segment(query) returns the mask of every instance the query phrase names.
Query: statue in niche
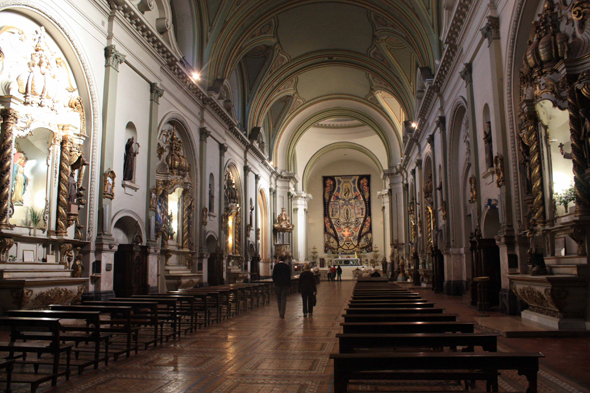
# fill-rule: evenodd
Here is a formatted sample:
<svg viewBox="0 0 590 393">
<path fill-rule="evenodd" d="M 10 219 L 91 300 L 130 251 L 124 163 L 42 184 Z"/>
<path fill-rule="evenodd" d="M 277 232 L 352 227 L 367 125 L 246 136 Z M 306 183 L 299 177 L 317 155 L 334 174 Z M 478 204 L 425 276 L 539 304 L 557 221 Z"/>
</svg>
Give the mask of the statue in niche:
<svg viewBox="0 0 590 393">
<path fill-rule="evenodd" d="M 127 140 L 125 147 L 124 166 L 123 181 L 133 181 L 135 163 L 135 159 L 138 153 L 139 144 L 134 142 L 134 137 L 132 137 Z"/>
<path fill-rule="evenodd" d="M 214 183 L 210 182 L 209 187 L 209 212 L 213 212 L 214 210 L 214 200 L 215 196 L 214 195 L 213 184 Z"/>
<path fill-rule="evenodd" d="M 227 171 L 225 175 L 225 196 L 227 203 L 238 203 L 238 197 L 235 182 L 231 173 L 232 172 Z"/>
<path fill-rule="evenodd" d="M 23 205 L 23 196 L 26 191 L 29 182 L 29 178 L 24 173 L 26 164 L 28 160 L 25 154 L 19 151 L 18 150 L 14 157 L 13 174 L 12 201 L 14 205 Z"/>
<path fill-rule="evenodd" d="M 77 192 L 77 181 L 75 178 L 74 170 L 70 170 L 70 175 L 68 179 L 68 201 L 71 205 L 76 204 Z"/>
<path fill-rule="evenodd" d="M 492 168 L 494 165 L 492 138 L 491 122 L 487 121 L 484 128 L 483 135 L 485 154 L 486 168 Z"/>
</svg>

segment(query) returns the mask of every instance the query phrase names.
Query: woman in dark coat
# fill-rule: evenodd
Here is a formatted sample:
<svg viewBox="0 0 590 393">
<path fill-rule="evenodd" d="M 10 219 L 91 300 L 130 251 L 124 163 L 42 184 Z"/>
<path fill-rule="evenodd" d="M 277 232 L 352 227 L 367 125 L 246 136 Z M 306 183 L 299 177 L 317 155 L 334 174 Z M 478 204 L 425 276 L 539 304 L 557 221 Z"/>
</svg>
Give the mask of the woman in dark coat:
<svg viewBox="0 0 590 393">
<path fill-rule="evenodd" d="M 298 291 L 301 293 L 303 305 L 303 316 L 305 317 L 313 315 L 313 304 L 317 290 L 314 275 L 311 271 L 309 263 L 305 263 L 303 267 L 303 272 L 300 274 L 298 284 Z"/>
</svg>

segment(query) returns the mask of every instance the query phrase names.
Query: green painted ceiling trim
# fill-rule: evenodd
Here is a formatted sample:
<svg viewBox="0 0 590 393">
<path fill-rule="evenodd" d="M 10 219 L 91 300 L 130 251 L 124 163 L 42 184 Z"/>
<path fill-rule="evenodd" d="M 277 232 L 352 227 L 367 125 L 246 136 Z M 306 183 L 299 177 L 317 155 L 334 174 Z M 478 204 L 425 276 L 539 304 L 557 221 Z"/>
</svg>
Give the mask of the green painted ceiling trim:
<svg viewBox="0 0 590 393">
<path fill-rule="evenodd" d="M 306 191 L 307 189 L 308 176 L 315 166 L 316 162 L 320 160 L 322 156 L 332 151 L 340 149 L 350 149 L 358 151 L 369 157 L 374 163 L 379 170 L 379 174 L 382 176 L 384 170 L 380 161 L 374 153 L 365 147 L 359 144 L 351 142 L 337 142 L 326 146 L 316 152 L 307 163 L 302 176 L 302 191 Z"/>
<path fill-rule="evenodd" d="M 388 159 L 388 167 L 393 166 L 392 148 L 384 131 L 380 126 L 364 113 L 346 108 L 333 108 L 315 114 L 299 125 L 289 142 L 287 149 L 287 170 L 293 171 L 292 164 L 292 158 L 296 148 L 297 144 L 305 132 L 312 126 L 318 122 L 333 117 L 349 117 L 363 122 L 369 127 L 374 130 L 381 140 L 385 148 Z M 273 159 L 277 157 L 278 152 L 276 150 L 278 146 L 278 142 L 274 148 L 273 155 Z"/>
</svg>

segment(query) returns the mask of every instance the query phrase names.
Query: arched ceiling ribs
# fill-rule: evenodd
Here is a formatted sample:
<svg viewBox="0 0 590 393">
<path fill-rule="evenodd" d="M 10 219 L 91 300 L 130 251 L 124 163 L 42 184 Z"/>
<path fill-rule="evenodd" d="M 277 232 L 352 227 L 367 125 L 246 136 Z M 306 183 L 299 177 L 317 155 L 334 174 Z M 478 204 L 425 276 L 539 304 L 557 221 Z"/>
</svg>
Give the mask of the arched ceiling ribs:
<svg viewBox="0 0 590 393">
<path fill-rule="evenodd" d="M 273 156 L 274 162 L 278 163 L 276 156 L 279 142 L 285 129 L 285 125 L 290 124 L 298 116 L 302 113 L 311 108 L 318 106 L 323 102 L 327 102 L 337 100 L 347 100 L 367 107 L 378 113 L 381 117 L 393 131 L 399 147 L 399 152 L 401 155 L 401 147 L 403 144 L 401 131 L 384 110 L 380 106 L 373 103 L 362 100 L 356 97 L 333 96 L 329 97 L 320 97 L 300 105 L 293 109 L 297 103 L 293 102 L 291 107 L 285 115 L 286 116 L 281 123 L 282 125 L 273 136 L 269 143 L 271 143 L 270 150 Z M 354 113 L 355 110 L 340 108 L 337 115 L 341 115 L 345 112 L 350 114 L 345 116 L 355 118 L 349 113 Z M 323 110 L 317 113 L 326 113 Z M 323 120 L 330 116 L 326 115 Z M 331 113 L 335 116 L 337 114 Z"/>
<path fill-rule="evenodd" d="M 379 137 L 386 151 L 388 162 L 388 167 L 394 166 L 394 148 L 399 157 L 401 154 L 401 143 L 396 146 L 392 146 L 388 137 L 387 132 L 376 121 L 366 114 L 362 112 L 348 108 L 337 108 L 335 109 L 329 109 L 315 114 L 299 124 L 296 128 L 295 132 L 290 136 L 287 148 L 287 155 L 286 159 L 289 171 L 293 171 L 292 164 L 297 144 L 305 132 L 312 126 L 323 120 L 335 117 L 346 117 L 360 121 L 373 130 Z M 273 160 L 277 155 L 279 146 L 282 135 L 280 135 L 273 147 Z M 394 130 L 393 134 L 398 135 Z"/>
<path fill-rule="evenodd" d="M 336 66 L 351 67 L 375 75 L 380 75 L 380 79 L 384 84 L 389 86 L 389 90 L 399 101 L 406 113 L 413 113 L 414 101 L 411 92 L 404 89 L 399 77 L 383 64 L 374 59 L 356 53 L 340 51 L 327 52 L 320 52 L 304 55 L 286 64 L 264 80 L 252 101 L 253 105 L 249 110 L 248 129 L 261 125 L 266 113 L 275 100 L 285 95 L 284 90 L 292 91 L 296 86 L 296 76 L 317 68 Z M 332 58 L 327 61 L 327 57 Z"/>
<path fill-rule="evenodd" d="M 219 27 L 209 41 L 205 56 L 214 62 L 209 66 L 212 73 L 208 73 L 209 78 L 214 79 L 227 77 L 235 65 L 235 56 L 231 56 L 234 60 L 230 62 L 230 55 L 237 49 L 239 51 L 245 37 L 249 37 L 269 19 L 290 9 L 317 3 L 317 0 L 300 0 L 296 2 L 288 0 L 276 0 L 268 2 L 258 1 L 247 2 L 240 8 L 240 12 L 233 12 L 227 16 L 223 24 L 218 24 Z M 414 50 L 427 52 L 430 56 L 424 56 L 425 63 L 434 68 L 434 59 L 438 55 L 439 49 L 436 43 L 437 35 L 427 17 L 417 10 L 423 10 L 423 8 L 414 6 L 413 0 L 403 1 L 353 0 L 341 0 L 340 3 L 347 4 L 362 8 L 380 15 L 388 15 L 405 37 L 412 37 L 416 46 Z M 250 21 L 266 21 L 259 24 Z"/>
<path fill-rule="evenodd" d="M 375 165 L 378 169 L 380 175 L 383 176 L 384 168 L 378 157 L 370 150 L 360 144 L 349 142 L 337 142 L 326 146 L 316 152 L 307 163 L 304 169 L 302 179 L 302 191 L 306 192 L 307 188 L 308 177 L 310 173 L 314 168 L 317 162 L 326 154 L 332 151 L 343 149 L 350 149 L 358 151 L 367 156 Z"/>
</svg>

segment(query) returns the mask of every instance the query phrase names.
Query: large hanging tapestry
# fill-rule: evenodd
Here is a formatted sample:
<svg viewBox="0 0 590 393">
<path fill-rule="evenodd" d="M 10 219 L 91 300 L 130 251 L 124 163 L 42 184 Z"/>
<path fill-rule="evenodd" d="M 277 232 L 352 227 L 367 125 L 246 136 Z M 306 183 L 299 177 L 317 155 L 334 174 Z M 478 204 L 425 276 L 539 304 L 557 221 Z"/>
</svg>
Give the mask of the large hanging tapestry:
<svg viewBox="0 0 590 393">
<path fill-rule="evenodd" d="M 324 243 L 325 253 L 330 252 L 334 254 L 350 254 L 363 251 L 372 252 L 372 234 L 370 192 L 370 175 L 355 175 L 353 176 L 323 176 L 324 223 Z"/>
</svg>

